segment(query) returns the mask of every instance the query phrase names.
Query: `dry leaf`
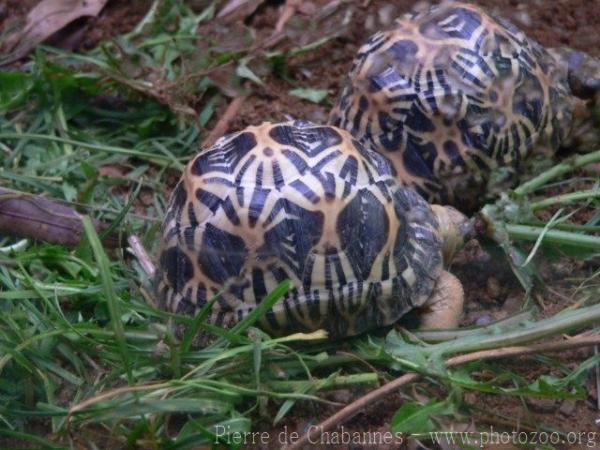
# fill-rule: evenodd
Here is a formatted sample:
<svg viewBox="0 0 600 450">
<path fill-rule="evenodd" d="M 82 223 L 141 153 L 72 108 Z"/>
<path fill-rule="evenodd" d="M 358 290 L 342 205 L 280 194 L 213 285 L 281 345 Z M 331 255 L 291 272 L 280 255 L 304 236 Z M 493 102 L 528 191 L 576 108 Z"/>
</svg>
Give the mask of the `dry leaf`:
<svg viewBox="0 0 600 450">
<path fill-rule="evenodd" d="M 10 58 L 11 62 L 19 59 L 26 55 L 37 45 L 73 21 L 81 17 L 88 16 L 97 16 L 106 4 L 108 0 L 43 0 L 27 14 L 27 21 L 24 28 L 16 36 L 11 37 L 7 45 L 7 51 L 14 51 Z"/>
<path fill-rule="evenodd" d="M 217 16 L 224 24 L 242 20 L 254 13 L 258 7 L 262 4 L 264 0 L 230 0 L 219 12 Z"/>
</svg>

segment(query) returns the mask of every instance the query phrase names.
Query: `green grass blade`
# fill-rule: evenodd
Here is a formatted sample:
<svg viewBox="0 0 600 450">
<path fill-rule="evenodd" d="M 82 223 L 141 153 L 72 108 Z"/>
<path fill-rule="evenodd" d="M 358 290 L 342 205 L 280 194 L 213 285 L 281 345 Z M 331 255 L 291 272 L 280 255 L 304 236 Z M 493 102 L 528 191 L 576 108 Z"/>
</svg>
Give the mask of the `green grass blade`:
<svg viewBox="0 0 600 450">
<path fill-rule="evenodd" d="M 136 157 L 150 161 L 160 165 L 171 165 L 171 158 L 163 155 L 159 155 L 126 148 L 108 145 L 97 144 L 49 135 L 44 135 L 32 133 L 13 133 L 5 132 L 0 134 L 0 140 L 4 139 L 11 140 L 24 140 L 29 139 L 54 142 L 100 151 L 128 156 Z"/>
<path fill-rule="evenodd" d="M 47 440 L 39 436 L 24 432 L 13 430 L 9 430 L 4 428 L 0 428 L 0 434 L 11 438 L 30 442 L 35 444 L 37 448 L 48 450 L 64 450 L 67 448 L 62 446 L 58 446 Z"/>
<path fill-rule="evenodd" d="M 252 311 L 241 321 L 231 328 L 231 333 L 239 335 L 247 330 L 251 326 L 261 317 L 279 300 L 287 293 L 291 286 L 290 280 L 284 280 Z"/>
<path fill-rule="evenodd" d="M 91 247 L 99 269 L 102 282 L 103 289 L 111 318 L 111 324 L 119 349 L 123 362 L 129 383 L 133 383 L 133 379 L 131 359 L 127 346 L 122 320 L 122 314 L 119 305 L 119 300 L 112 279 L 109 260 L 102 246 L 99 238 L 88 216 L 83 216 L 82 221 L 87 239 Z"/>
</svg>

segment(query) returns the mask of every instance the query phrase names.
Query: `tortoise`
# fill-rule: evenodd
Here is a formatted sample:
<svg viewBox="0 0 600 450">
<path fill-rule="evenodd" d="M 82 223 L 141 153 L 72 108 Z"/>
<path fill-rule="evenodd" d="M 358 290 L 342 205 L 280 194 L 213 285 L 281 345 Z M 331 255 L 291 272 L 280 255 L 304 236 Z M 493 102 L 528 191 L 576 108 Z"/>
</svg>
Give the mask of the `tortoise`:
<svg viewBox="0 0 600 450">
<path fill-rule="evenodd" d="M 289 279 L 293 287 L 261 318 L 260 327 L 275 335 L 326 329 L 332 339 L 349 336 L 392 323 L 412 308 L 425 307 L 420 322 L 422 327 L 447 328 L 457 326 L 463 302 L 463 291 L 459 280 L 444 269 L 456 251 L 473 233 L 473 223 L 452 207 L 431 206 L 411 188 L 399 184 L 389 160 L 364 146 L 344 130 L 297 120 L 281 123 L 263 123 L 220 138 L 215 145 L 201 152 L 190 161 L 172 194 L 163 225 L 158 267 L 155 283 L 160 308 L 191 316 L 219 293 L 208 317 L 209 321 L 222 327 L 231 327 L 255 308 L 257 304 L 283 280 Z"/>
<path fill-rule="evenodd" d="M 584 112 L 582 101 L 600 91 L 600 62 L 582 52 L 563 48 L 547 50 L 506 20 L 488 14 L 476 5 L 446 1 L 397 18 L 390 30 L 377 32 L 359 49 L 339 100 L 331 112 L 328 123 L 348 130 L 365 145 L 388 156 L 392 161 L 399 178 L 406 184 L 412 186 L 430 202 L 454 205 L 463 211 L 470 212 L 479 207 L 489 193 L 508 187 L 516 182 L 531 155 L 551 155 L 570 137 L 575 111 Z"/>
</svg>

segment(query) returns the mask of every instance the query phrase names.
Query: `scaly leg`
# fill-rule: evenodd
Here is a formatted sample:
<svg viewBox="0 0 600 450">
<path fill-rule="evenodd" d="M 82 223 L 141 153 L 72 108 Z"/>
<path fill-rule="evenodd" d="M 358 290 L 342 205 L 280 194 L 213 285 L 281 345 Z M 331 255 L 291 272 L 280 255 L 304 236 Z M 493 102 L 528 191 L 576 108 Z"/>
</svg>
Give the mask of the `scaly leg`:
<svg viewBox="0 0 600 450">
<path fill-rule="evenodd" d="M 451 273 L 444 271 L 439 278 L 432 294 L 428 300 L 423 306 L 424 311 L 420 316 L 420 329 L 444 329 L 457 327 L 463 310 L 464 294 L 463 288 L 461 282 Z"/>
</svg>

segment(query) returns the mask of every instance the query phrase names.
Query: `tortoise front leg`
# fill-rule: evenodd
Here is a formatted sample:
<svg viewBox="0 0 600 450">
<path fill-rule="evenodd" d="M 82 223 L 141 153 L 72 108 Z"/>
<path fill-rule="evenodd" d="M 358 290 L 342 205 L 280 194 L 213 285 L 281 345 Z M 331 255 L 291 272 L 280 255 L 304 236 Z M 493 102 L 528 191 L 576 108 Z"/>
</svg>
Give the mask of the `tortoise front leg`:
<svg viewBox="0 0 600 450">
<path fill-rule="evenodd" d="M 424 329 L 444 329 L 457 327 L 463 310 L 464 294 L 463 288 L 461 283 L 451 272 L 443 271 L 438 280 L 431 296 L 423 306 L 423 311 L 420 315 L 420 323 L 419 328 Z"/>
</svg>

